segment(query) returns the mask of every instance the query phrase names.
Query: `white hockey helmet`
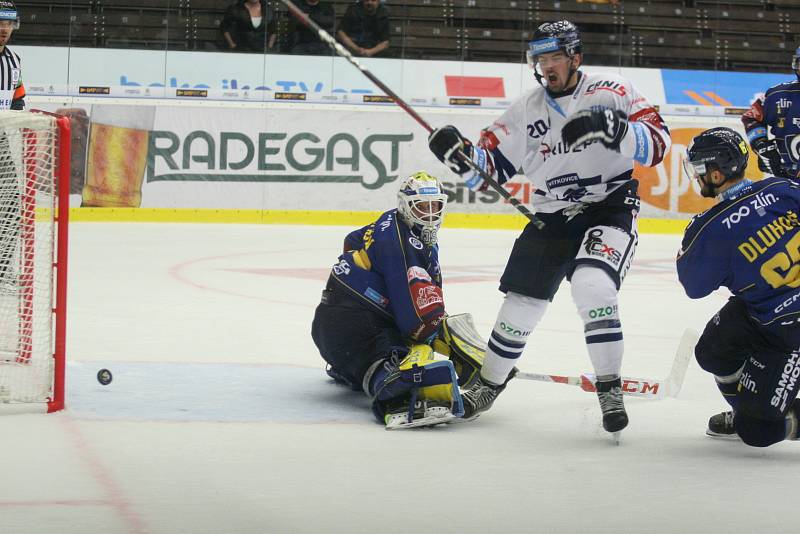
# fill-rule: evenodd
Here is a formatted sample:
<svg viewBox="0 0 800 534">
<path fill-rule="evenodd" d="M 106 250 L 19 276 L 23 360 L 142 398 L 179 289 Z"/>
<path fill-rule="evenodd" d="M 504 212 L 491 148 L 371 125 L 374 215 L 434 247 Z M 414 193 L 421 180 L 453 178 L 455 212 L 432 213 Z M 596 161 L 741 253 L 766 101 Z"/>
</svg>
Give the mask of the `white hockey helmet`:
<svg viewBox="0 0 800 534">
<path fill-rule="evenodd" d="M 438 230 L 442 223 L 447 199 L 446 195 L 442 190 L 438 179 L 423 171 L 419 171 L 406 178 L 402 183 L 398 193 L 398 211 L 399 217 L 426 246 L 434 246 L 437 242 Z"/>
<path fill-rule="evenodd" d="M 800 81 L 800 47 L 797 47 L 793 55 L 792 60 L 792 69 Z"/>
<path fill-rule="evenodd" d="M 12 21 L 12 29 L 19 29 L 19 14 L 17 10 L 16 6 L 14 2 L 9 0 L 0 0 L 0 21 Z"/>
</svg>

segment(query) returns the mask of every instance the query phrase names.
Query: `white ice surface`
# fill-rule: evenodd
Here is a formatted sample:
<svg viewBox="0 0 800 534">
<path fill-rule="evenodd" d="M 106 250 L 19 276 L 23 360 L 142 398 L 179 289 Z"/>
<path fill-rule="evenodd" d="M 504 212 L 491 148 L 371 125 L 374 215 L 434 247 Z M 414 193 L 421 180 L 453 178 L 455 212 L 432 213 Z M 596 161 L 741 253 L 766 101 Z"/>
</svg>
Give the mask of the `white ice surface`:
<svg viewBox="0 0 800 534">
<path fill-rule="evenodd" d="M 704 436 L 707 417 L 726 408 L 711 379 L 692 362 L 678 399 L 627 401 L 631 423 L 617 447 L 600 428 L 597 398 L 575 387 L 517 380 L 511 384 L 492 410 L 474 423 L 408 432 L 386 432 L 371 419 L 366 398 L 330 383 L 309 334 L 311 318 L 330 265 L 337 255 L 347 228 L 219 225 L 73 224 L 71 238 L 67 411 L 52 415 L 0 416 L 0 533 L 460 533 L 549 532 L 711 533 L 798 532 L 796 481 L 800 466 L 800 443 L 783 443 L 761 450 Z M 662 378 L 668 373 L 680 335 L 687 326 L 700 329 L 727 298 L 722 292 L 701 301 L 688 301 L 677 283 L 673 264 L 679 236 L 643 235 L 637 258 L 620 296 L 626 342 L 625 375 Z M 516 232 L 444 229 L 441 238 L 446 303 L 450 313 L 471 312 L 481 333 L 489 334 L 502 298 L 496 285 Z M 519 367 L 525 371 L 575 374 L 590 370 L 580 325 L 565 285 L 531 339 Z M 104 388 L 94 374 L 104 366 L 114 372 L 114 381 Z"/>
</svg>

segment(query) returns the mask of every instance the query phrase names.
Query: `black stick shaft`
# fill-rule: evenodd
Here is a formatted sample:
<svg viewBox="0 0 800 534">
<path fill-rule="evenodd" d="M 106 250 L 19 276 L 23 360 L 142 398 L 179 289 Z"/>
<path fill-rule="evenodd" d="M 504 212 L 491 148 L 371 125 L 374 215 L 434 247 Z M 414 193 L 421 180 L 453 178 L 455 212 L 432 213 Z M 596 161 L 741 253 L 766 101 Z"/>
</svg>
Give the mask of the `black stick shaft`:
<svg viewBox="0 0 800 534">
<path fill-rule="evenodd" d="M 416 121 L 430 134 L 434 130 L 415 110 L 364 66 L 344 47 L 300 9 L 290 0 L 281 0 L 286 6 L 292 15 L 302 23 L 316 32 L 321 40 L 330 46 L 337 55 L 344 58 L 361 71 L 364 75 Z M 469 158 L 462 150 L 456 153 L 465 164 L 481 176 L 484 181 L 527 218 L 538 228 L 542 228 L 544 224 L 534 213 L 513 196 L 495 180 Z"/>
</svg>

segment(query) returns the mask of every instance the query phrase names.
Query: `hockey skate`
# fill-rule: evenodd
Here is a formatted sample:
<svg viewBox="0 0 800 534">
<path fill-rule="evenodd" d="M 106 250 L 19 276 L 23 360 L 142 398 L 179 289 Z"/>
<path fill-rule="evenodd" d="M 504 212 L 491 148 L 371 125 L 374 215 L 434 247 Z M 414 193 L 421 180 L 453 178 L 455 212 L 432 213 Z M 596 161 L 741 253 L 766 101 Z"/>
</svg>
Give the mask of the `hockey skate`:
<svg viewBox="0 0 800 534">
<path fill-rule="evenodd" d="M 606 431 L 614 434 L 615 440 L 619 440 L 619 432 L 625 428 L 628 424 L 628 417 L 623 402 L 623 395 L 620 378 L 608 381 L 597 381 L 596 384 L 597 393 L 603 417 L 602 420 L 603 427 Z"/>
<path fill-rule="evenodd" d="M 401 403 L 390 408 L 385 417 L 386 430 L 401 430 L 413 428 L 427 427 L 434 426 L 450 422 L 457 418 L 452 412 L 449 405 L 443 402 L 429 399 L 415 401 L 413 409 L 409 403 Z"/>
<path fill-rule="evenodd" d="M 462 395 L 464 407 L 464 414 L 461 419 L 463 421 L 470 421 L 475 419 L 483 412 L 488 410 L 493 404 L 497 397 L 505 388 L 506 384 L 500 385 L 496 385 L 486 382 L 478 375 L 474 380 L 472 384 Z"/>
<path fill-rule="evenodd" d="M 712 416 L 709 420 L 706 434 L 711 437 L 727 439 L 738 439 L 734 425 L 734 411 L 727 411 Z"/>
</svg>

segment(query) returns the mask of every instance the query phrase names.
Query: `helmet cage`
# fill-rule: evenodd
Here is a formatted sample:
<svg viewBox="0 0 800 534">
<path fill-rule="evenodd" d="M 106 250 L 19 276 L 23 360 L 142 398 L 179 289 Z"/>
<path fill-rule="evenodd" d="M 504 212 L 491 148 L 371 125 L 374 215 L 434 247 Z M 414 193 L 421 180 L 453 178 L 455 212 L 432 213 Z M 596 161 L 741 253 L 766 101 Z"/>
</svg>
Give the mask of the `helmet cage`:
<svg viewBox="0 0 800 534">
<path fill-rule="evenodd" d="M 398 193 L 398 212 L 400 218 L 425 245 L 432 246 L 436 244 L 438 235 L 438 230 L 442 224 L 444 212 L 448 197 L 442 192 L 441 187 L 437 179 L 423 172 L 418 172 L 406 179 Z"/>
</svg>

